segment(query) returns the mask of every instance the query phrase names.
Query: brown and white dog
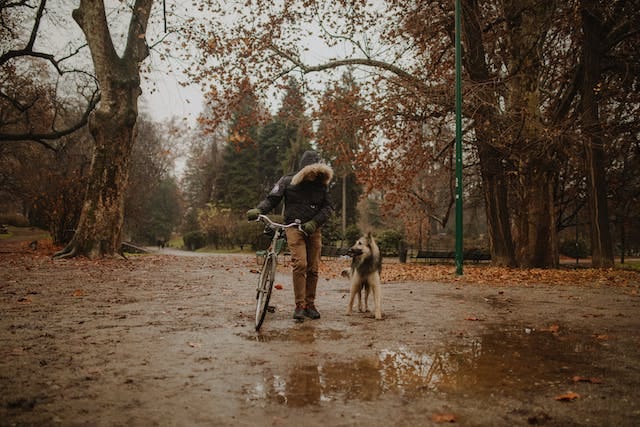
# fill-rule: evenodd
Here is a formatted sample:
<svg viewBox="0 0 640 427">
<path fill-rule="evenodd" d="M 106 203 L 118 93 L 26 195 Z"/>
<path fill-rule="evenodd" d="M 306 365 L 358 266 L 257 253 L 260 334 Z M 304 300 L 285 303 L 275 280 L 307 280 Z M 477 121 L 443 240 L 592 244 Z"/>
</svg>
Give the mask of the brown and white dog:
<svg viewBox="0 0 640 427">
<path fill-rule="evenodd" d="M 380 274 L 382 265 L 382 258 L 378 247 L 370 232 L 367 235 L 360 237 L 356 243 L 349 249 L 348 254 L 352 259 L 350 274 L 350 298 L 346 315 L 351 315 L 356 294 L 358 299 L 358 310 L 361 312 L 368 312 L 368 296 L 371 291 L 374 303 L 374 313 L 375 319 L 382 319 Z M 363 308 L 361 293 L 364 289 L 364 311 Z"/>
</svg>

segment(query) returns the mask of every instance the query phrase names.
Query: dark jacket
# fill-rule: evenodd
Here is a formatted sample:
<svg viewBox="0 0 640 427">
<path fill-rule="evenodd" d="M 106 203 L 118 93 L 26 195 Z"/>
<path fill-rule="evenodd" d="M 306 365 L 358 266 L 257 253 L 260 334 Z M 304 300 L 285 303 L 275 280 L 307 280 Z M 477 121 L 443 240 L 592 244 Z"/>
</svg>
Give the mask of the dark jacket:
<svg viewBox="0 0 640 427">
<path fill-rule="evenodd" d="M 329 218 L 333 209 L 328 196 L 328 186 L 333 177 L 333 170 L 327 164 L 319 163 L 320 158 L 315 151 L 307 151 L 302 155 L 298 172 L 284 176 L 277 182 L 264 200 L 258 204 L 257 208 L 263 213 L 268 213 L 277 206 L 283 198 L 285 203 L 284 216 L 284 222 L 288 224 L 298 219 L 303 223 L 313 220 L 319 226 L 325 223 Z"/>
</svg>

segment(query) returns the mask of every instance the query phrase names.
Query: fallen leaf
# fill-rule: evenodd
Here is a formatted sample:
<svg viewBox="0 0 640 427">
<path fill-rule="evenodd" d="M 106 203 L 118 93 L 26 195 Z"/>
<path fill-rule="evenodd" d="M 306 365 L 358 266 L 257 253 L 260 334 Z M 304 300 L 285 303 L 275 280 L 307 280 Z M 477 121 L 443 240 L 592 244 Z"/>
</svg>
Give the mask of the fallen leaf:
<svg viewBox="0 0 640 427">
<path fill-rule="evenodd" d="M 609 338 L 609 336 L 605 334 L 594 334 L 593 336 L 598 340 L 608 340 Z"/>
<path fill-rule="evenodd" d="M 580 395 L 576 393 L 572 392 L 568 392 L 561 395 L 555 397 L 555 400 L 560 401 L 572 401 L 576 399 L 580 398 Z"/>
<path fill-rule="evenodd" d="M 572 382 L 588 382 L 594 384 L 601 384 L 602 382 L 603 381 L 599 378 L 595 377 L 589 377 L 576 376 L 572 377 Z"/>
<path fill-rule="evenodd" d="M 188 342 L 188 345 L 193 348 L 199 348 L 201 347 L 201 343 Z"/>
<path fill-rule="evenodd" d="M 540 331 L 547 332 L 557 333 L 559 330 L 559 326 L 557 325 L 552 325 L 548 327 L 540 329 Z"/>
<path fill-rule="evenodd" d="M 276 289 L 281 290 L 283 289 L 283 285 L 281 284 L 276 284 L 275 287 Z"/>
<path fill-rule="evenodd" d="M 466 318 L 465 319 L 465 320 L 472 321 L 481 321 L 485 320 L 477 317 L 468 317 Z"/>
<path fill-rule="evenodd" d="M 456 419 L 455 415 L 451 414 L 433 414 L 431 418 L 433 422 L 440 423 L 455 423 Z"/>
<path fill-rule="evenodd" d="M 32 302 L 31 298 L 26 297 L 22 297 L 18 299 L 18 303 L 23 304 L 30 304 Z"/>
<path fill-rule="evenodd" d="M 84 296 L 84 291 L 80 289 L 76 289 L 71 296 L 78 297 Z"/>
</svg>

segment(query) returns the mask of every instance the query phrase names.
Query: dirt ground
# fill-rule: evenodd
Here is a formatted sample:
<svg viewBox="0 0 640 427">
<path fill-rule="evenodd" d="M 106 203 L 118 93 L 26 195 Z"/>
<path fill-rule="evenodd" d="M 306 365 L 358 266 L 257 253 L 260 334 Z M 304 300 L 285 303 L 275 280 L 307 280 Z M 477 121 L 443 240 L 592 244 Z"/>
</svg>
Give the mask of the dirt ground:
<svg viewBox="0 0 640 427">
<path fill-rule="evenodd" d="M 97 262 L 85 260 L 54 261 L 48 256 L 0 240 L 0 425 L 51 426 L 401 426 L 450 424 L 465 426 L 640 426 L 640 281 L 617 287 L 595 282 L 561 286 L 535 283 L 510 283 L 507 276 L 502 285 L 387 280 L 383 285 L 383 320 L 377 322 L 368 312 L 345 316 L 348 293 L 347 280 L 331 273 L 321 278 L 317 303 L 323 318 L 296 324 L 291 318 L 293 297 L 288 266 L 283 266 L 276 281 L 283 289 L 274 291 L 275 314 L 270 312 L 260 333 L 253 331 L 257 260 L 251 255 L 178 256 L 168 248 L 149 255 Z M 346 264 L 345 260 L 334 260 L 324 264 Z"/>
</svg>

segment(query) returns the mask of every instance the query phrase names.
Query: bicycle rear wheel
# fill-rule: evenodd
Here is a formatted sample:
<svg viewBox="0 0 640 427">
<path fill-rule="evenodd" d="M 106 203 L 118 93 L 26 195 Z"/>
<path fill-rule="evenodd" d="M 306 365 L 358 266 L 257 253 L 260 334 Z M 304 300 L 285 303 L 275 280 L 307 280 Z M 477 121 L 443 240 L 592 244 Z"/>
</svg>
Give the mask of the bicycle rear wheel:
<svg viewBox="0 0 640 427">
<path fill-rule="evenodd" d="M 275 277 L 276 264 L 275 255 L 271 253 L 266 255 L 260 275 L 257 291 L 256 300 L 256 306 L 255 329 L 257 331 L 259 330 L 264 320 L 267 311 Z"/>
</svg>

